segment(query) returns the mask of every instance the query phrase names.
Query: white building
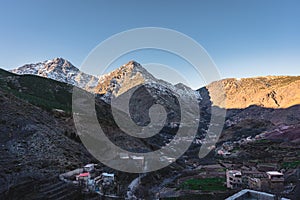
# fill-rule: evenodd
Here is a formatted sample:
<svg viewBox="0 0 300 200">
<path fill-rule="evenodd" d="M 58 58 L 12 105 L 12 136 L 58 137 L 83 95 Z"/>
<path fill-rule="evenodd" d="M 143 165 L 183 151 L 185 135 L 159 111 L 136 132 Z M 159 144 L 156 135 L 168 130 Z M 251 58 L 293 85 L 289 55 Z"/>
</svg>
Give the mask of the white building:
<svg viewBox="0 0 300 200">
<path fill-rule="evenodd" d="M 283 178 L 283 173 L 276 171 L 270 171 L 266 172 L 266 173 L 268 177 L 268 179 L 278 180 L 278 179 L 282 180 Z"/>
<path fill-rule="evenodd" d="M 269 171 L 267 172 L 266 173 L 268 177 L 269 189 L 269 190 L 274 191 L 278 191 L 282 190 L 282 189 L 284 185 L 284 179 L 283 174 L 277 171 Z"/>
<path fill-rule="evenodd" d="M 129 155 L 126 153 L 119 153 L 120 158 L 123 159 L 129 159 Z"/>
<path fill-rule="evenodd" d="M 242 184 L 242 176 L 241 171 L 235 170 L 227 170 L 226 173 L 226 182 L 227 188 L 233 189 L 240 188 Z"/>
<path fill-rule="evenodd" d="M 103 181 L 114 181 L 114 177 L 115 179 L 114 174 L 108 173 L 104 173 L 106 172 L 102 173 L 102 177 Z"/>
<path fill-rule="evenodd" d="M 86 172 L 90 172 L 94 171 L 95 165 L 96 164 L 88 164 L 84 166 L 84 171 Z"/>
</svg>

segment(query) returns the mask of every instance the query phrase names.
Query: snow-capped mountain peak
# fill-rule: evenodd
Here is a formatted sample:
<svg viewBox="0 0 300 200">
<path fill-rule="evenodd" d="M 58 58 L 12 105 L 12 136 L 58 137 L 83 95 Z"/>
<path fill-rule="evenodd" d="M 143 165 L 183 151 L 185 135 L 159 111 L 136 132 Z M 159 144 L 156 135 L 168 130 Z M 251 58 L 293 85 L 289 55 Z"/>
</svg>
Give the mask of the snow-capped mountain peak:
<svg viewBox="0 0 300 200">
<path fill-rule="evenodd" d="M 142 85 L 147 85 L 148 88 L 154 88 L 158 91 L 165 92 L 166 88 L 175 93 L 179 96 L 184 97 L 184 99 L 189 99 L 195 96 L 197 99 L 201 99 L 199 93 L 184 85 L 185 84 L 180 84 L 179 86 L 173 85 L 165 81 L 156 78 L 143 67 L 142 65 L 135 61 L 131 61 L 123 65 L 119 68 L 107 74 L 100 77 L 98 85 L 95 88 L 95 93 L 102 94 L 105 101 L 109 102 L 110 98 L 113 96 L 117 97 L 118 96 L 137 86 Z"/>
<path fill-rule="evenodd" d="M 104 100 L 108 102 L 112 96 L 119 96 L 132 88 L 139 85 L 147 85 L 152 88 L 155 88 L 159 91 L 164 91 L 166 87 L 178 95 L 188 99 L 196 94 L 196 99 L 201 99 L 198 93 L 190 88 L 182 84 L 175 86 L 165 81 L 157 79 L 137 62 L 135 61 L 131 61 L 109 73 L 98 77 L 82 72 L 68 61 L 62 58 L 54 58 L 54 59 L 41 62 L 34 64 L 28 64 L 10 71 L 17 74 L 32 74 L 52 79 L 79 87 L 91 92 L 102 95 Z"/>
<path fill-rule="evenodd" d="M 66 83 L 80 87 L 89 90 L 97 85 L 98 81 L 98 77 L 86 74 L 82 72 L 71 63 L 69 61 L 62 58 L 54 58 L 54 59 L 41 62 L 33 64 L 27 64 L 11 71 L 12 72 L 18 74 L 32 74 Z"/>
</svg>

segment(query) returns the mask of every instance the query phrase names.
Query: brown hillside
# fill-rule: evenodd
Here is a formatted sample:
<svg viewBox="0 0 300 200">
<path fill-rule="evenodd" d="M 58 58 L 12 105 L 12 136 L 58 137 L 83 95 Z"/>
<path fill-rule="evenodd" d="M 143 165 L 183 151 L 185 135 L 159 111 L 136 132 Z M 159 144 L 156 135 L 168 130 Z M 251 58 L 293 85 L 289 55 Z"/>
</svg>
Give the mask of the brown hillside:
<svg viewBox="0 0 300 200">
<path fill-rule="evenodd" d="M 226 79 L 209 84 L 207 88 L 210 94 L 213 104 L 214 105 L 229 109 L 239 108 L 245 108 L 254 105 L 267 108 L 286 108 L 290 107 L 294 105 L 300 104 L 300 76 L 268 76 L 266 77 L 249 78 L 237 79 Z M 221 91 L 223 87 L 224 92 Z"/>
</svg>

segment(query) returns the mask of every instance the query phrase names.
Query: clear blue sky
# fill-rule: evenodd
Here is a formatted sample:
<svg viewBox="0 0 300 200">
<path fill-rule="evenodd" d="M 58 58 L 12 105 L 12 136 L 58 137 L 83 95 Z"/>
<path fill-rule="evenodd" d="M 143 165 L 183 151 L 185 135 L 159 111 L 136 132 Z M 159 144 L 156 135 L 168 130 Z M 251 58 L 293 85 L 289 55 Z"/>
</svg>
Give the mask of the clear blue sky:
<svg viewBox="0 0 300 200">
<path fill-rule="evenodd" d="M 110 0 L 104 1 L 88 0 L 84 1 L 42 0 L 0 0 L 0 67 L 7 69 L 15 68 L 26 63 L 38 62 L 56 57 L 62 57 L 71 61 L 74 65 L 79 66 L 91 50 L 102 41 L 114 34 L 133 28 L 153 26 L 173 29 L 181 32 L 191 37 L 203 46 L 214 60 L 220 71 L 222 77 L 245 77 L 269 75 L 300 75 L 300 3 L 296 0 L 279 1 L 275 0 L 221 0 L 217 1 L 209 0 L 180 1 L 168 0 L 146 1 L 134 0 Z M 142 63 L 147 62 L 160 62 L 159 57 L 144 56 L 140 54 L 134 59 Z M 178 66 L 179 71 L 185 69 Z M 192 80 L 194 84 L 198 84 L 196 80 Z"/>
</svg>

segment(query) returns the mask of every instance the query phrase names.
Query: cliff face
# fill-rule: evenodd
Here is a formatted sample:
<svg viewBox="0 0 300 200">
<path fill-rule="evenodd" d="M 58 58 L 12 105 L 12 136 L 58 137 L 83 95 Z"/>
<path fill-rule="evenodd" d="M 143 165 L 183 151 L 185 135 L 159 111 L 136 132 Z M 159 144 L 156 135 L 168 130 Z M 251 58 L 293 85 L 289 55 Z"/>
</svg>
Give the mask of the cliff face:
<svg viewBox="0 0 300 200">
<path fill-rule="evenodd" d="M 290 107 L 294 105 L 300 104 L 300 76 L 268 76 L 266 77 L 249 78 L 237 79 L 226 79 L 209 84 L 206 88 L 208 89 L 213 105 L 228 109 L 239 109 L 246 108 L 252 105 L 255 105 L 266 108 L 286 108 Z"/>
</svg>

